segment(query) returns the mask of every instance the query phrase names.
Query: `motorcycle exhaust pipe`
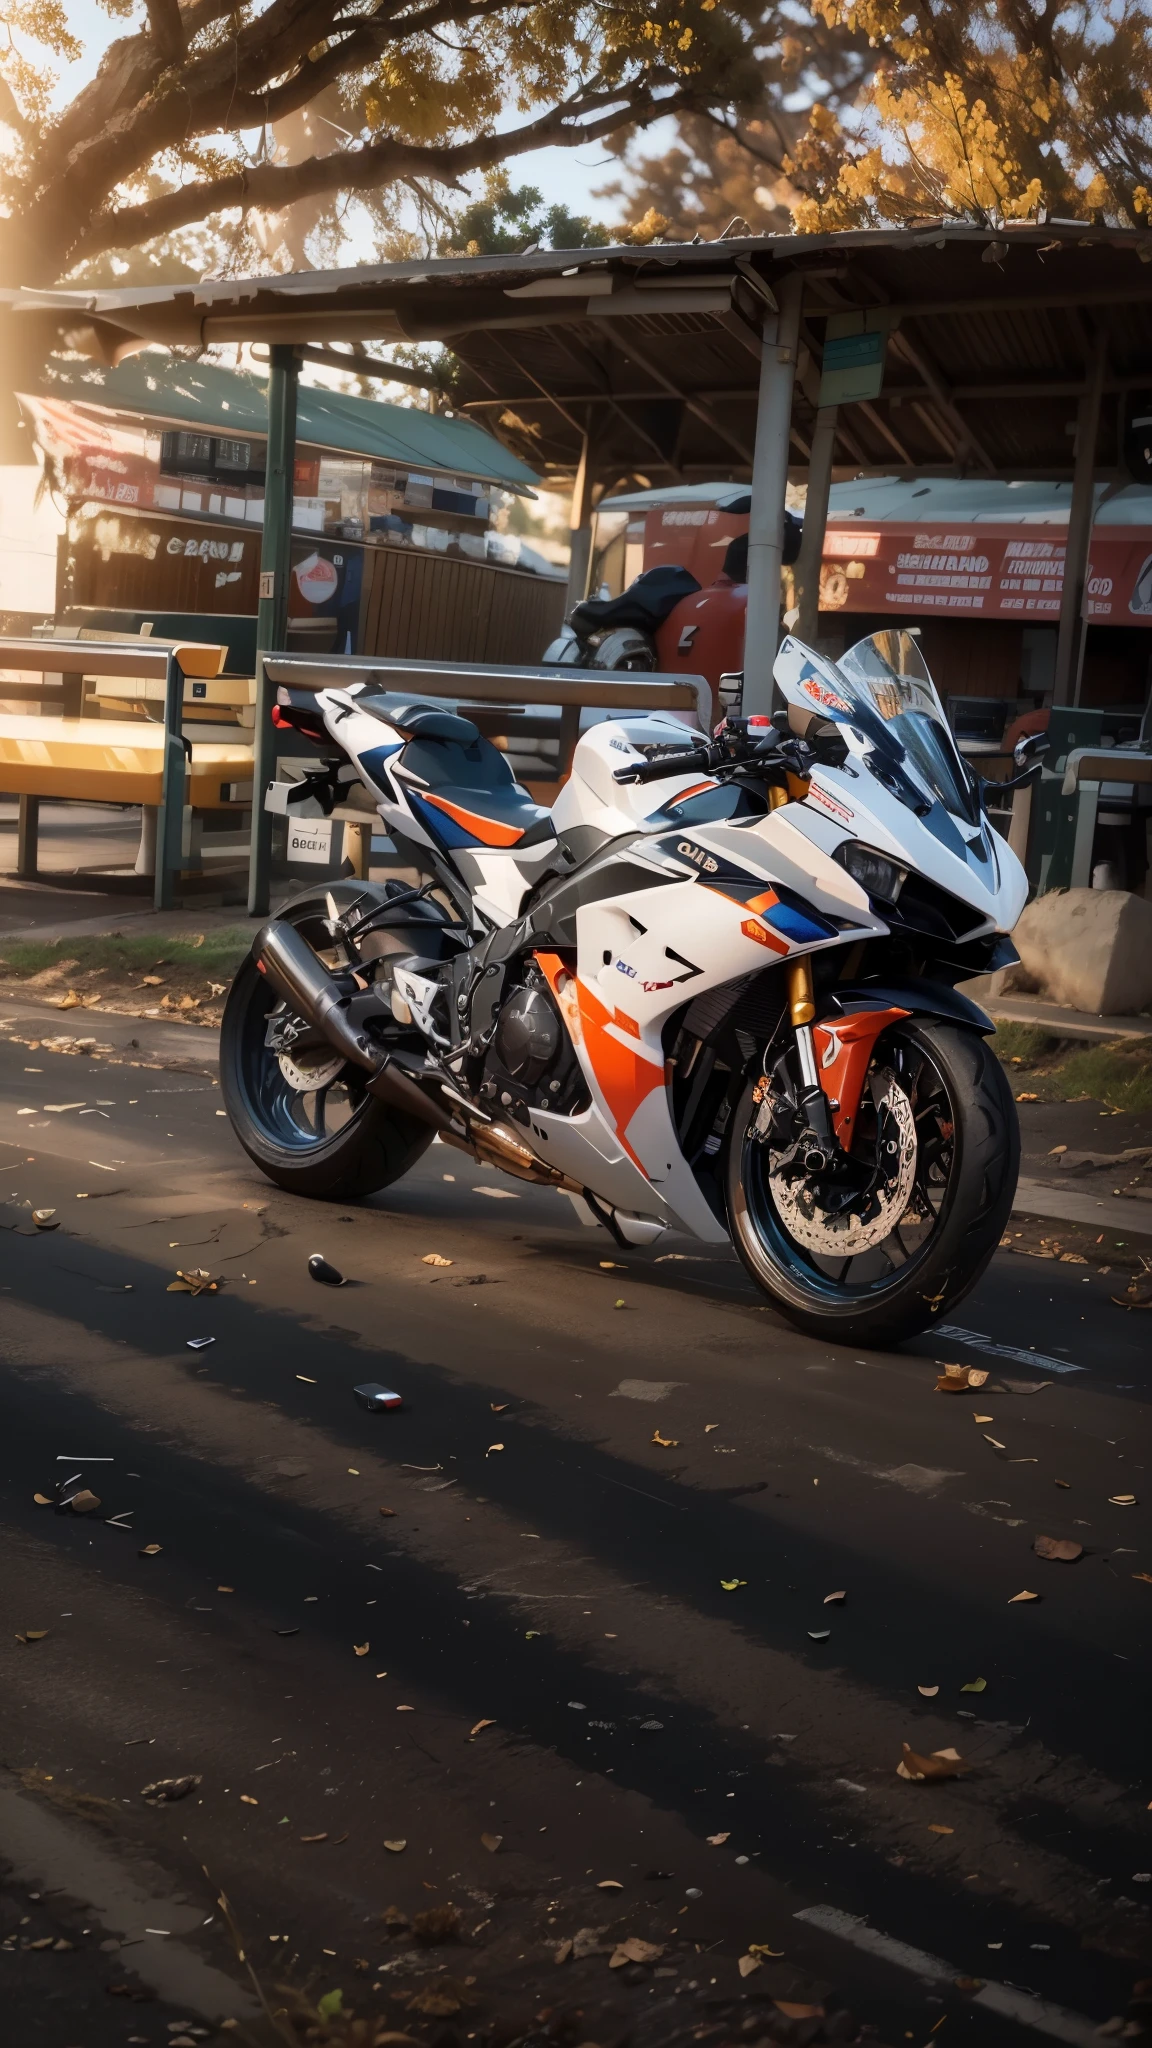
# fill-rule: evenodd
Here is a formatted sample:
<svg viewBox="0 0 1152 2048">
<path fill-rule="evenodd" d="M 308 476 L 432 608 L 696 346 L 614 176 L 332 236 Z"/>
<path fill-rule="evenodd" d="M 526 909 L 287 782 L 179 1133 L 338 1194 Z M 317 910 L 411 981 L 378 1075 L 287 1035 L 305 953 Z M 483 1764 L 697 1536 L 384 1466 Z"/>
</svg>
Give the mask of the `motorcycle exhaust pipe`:
<svg viewBox="0 0 1152 2048">
<path fill-rule="evenodd" d="M 263 926 L 254 941 L 253 954 L 258 967 L 274 989 L 304 1020 L 315 1027 L 346 1060 L 371 1074 L 367 1092 L 381 1100 L 444 1131 L 451 1128 L 452 1118 L 353 1024 L 339 986 L 299 932 L 285 920 L 273 919 Z"/>
</svg>

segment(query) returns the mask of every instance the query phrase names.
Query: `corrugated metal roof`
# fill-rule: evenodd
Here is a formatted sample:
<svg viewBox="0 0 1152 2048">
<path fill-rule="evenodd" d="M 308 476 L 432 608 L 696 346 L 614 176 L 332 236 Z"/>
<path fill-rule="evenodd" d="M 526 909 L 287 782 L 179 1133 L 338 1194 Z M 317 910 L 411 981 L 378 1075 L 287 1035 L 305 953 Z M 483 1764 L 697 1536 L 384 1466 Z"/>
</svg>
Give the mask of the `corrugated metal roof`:
<svg viewBox="0 0 1152 2048">
<path fill-rule="evenodd" d="M 64 332 L 75 347 L 110 360 L 148 340 L 193 348 L 224 341 L 439 340 L 451 347 L 461 365 L 454 398 L 535 471 L 573 472 L 586 431 L 593 439 L 595 475 L 609 485 L 750 476 L 765 296 L 797 272 L 804 278 L 803 349 L 791 431 L 797 467 L 807 464 L 827 321 L 834 313 L 882 312 L 890 331 L 884 392 L 875 402 L 840 407 L 836 463 L 865 471 L 1061 479 L 1071 476 L 1076 400 L 1084 388 L 1096 332 L 1106 332 L 1108 354 L 1097 462 L 1105 470 L 1119 463 L 1117 398 L 1152 385 L 1152 232 L 1075 223 L 984 227 L 924 222 L 915 228 L 429 261 L 135 290 L 0 292 L 0 300 L 41 326 L 48 347 Z"/>
<path fill-rule="evenodd" d="M 298 443 L 386 460 L 422 470 L 493 482 L 523 493 L 538 481 L 537 473 L 477 423 L 301 384 L 298 396 Z M 267 434 L 267 386 L 259 377 L 206 362 L 173 361 L 169 355 L 150 351 L 130 358 L 116 368 L 56 360 L 49 388 L 55 396 L 219 431 Z"/>
</svg>

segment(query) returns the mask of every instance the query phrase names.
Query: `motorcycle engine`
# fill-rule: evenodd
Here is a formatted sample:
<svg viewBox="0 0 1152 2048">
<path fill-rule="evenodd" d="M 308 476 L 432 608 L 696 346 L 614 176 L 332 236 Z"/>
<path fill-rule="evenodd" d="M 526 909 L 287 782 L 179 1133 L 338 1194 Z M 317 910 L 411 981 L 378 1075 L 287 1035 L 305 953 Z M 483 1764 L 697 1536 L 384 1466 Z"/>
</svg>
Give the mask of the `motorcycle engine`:
<svg viewBox="0 0 1152 2048">
<path fill-rule="evenodd" d="M 545 978 L 535 965 L 530 965 L 522 982 L 507 995 L 499 1010 L 487 1053 L 479 1095 L 488 1105 L 494 1101 L 515 1120 L 526 1121 L 530 1108 L 549 1109 L 564 1114 L 584 1105 L 588 1097 L 579 1063 Z"/>
</svg>

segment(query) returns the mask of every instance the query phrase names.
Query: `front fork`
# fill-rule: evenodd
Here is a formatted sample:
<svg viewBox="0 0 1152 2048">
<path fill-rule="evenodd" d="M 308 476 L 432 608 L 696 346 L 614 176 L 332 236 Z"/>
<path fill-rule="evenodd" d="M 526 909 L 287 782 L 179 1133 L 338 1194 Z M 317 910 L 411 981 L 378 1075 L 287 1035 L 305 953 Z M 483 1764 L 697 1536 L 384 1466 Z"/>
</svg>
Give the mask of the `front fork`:
<svg viewBox="0 0 1152 2048">
<path fill-rule="evenodd" d="M 801 1083 L 800 1103 L 806 1115 L 809 1127 L 824 1152 L 823 1165 L 839 1150 L 832 1123 L 829 1100 L 820 1084 L 811 1025 L 816 1012 L 810 961 L 804 957 L 789 964 L 786 970 L 790 1020 L 794 1029 Z"/>
</svg>

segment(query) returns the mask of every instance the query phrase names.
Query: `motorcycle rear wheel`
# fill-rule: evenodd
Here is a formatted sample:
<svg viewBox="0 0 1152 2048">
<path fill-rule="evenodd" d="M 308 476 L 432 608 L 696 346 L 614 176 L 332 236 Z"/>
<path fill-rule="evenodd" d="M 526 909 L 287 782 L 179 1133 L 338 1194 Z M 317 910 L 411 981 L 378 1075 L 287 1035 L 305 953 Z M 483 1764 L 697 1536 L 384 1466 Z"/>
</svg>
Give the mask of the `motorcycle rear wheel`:
<svg viewBox="0 0 1152 2048">
<path fill-rule="evenodd" d="M 364 1072 L 337 1059 L 317 1063 L 318 1086 L 311 1090 L 293 1085 L 276 1054 L 264 1044 L 268 1020 L 279 999 L 249 955 L 235 976 L 222 1019 L 220 1057 L 221 1094 L 233 1128 L 244 1150 L 269 1180 L 288 1191 L 316 1198 L 346 1202 L 379 1190 L 405 1175 L 432 1142 L 433 1127 L 367 1095 Z M 323 957 L 331 943 L 326 927 L 326 896 L 303 897 L 280 912 Z"/>
<path fill-rule="evenodd" d="M 736 1249 L 752 1277 L 786 1318 L 809 1335 L 862 1346 L 891 1346 L 943 1319 L 974 1285 L 993 1255 L 1011 1211 L 1019 1165 L 1019 1133 L 1015 1104 L 1003 1069 L 985 1039 L 959 1026 L 909 1018 L 879 1039 L 870 1074 L 894 1076 L 912 1108 L 917 1147 L 913 1188 L 883 1243 L 845 1257 L 811 1250 L 790 1233 L 773 1193 L 769 1146 L 748 1135 L 755 1112 L 751 1080 L 731 1118 L 726 1180 L 730 1227 Z"/>
</svg>

